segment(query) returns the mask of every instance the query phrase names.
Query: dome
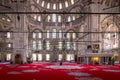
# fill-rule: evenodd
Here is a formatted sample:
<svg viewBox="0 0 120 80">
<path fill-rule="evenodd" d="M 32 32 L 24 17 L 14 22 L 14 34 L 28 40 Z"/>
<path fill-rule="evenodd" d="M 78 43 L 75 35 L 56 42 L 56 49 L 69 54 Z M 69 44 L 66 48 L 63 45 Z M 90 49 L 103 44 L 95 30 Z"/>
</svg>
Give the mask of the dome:
<svg viewBox="0 0 120 80">
<path fill-rule="evenodd" d="M 35 0 L 34 2 L 40 6 L 47 9 L 57 10 L 67 8 L 76 3 L 78 0 Z"/>
<path fill-rule="evenodd" d="M 82 10 L 80 6 L 76 6 L 76 4 L 81 0 L 33 0 L 33 2 L 29 3 L 32 5 L 28 8 L 30 8 L 30 11 L 35 12 L 42 12 L 44 11 L 49 12 L 53 12 L 51 11 L 56 12 L 62 12 L 66 11 L 71 12 L 81 12 Z M 77 14 L 69 14 L 65 15 L 61 14 L 45 14 L 47 15 L 43 14 L 32 14 L 30 15 L 32 20 L 35 21 L 39 22 L 43 22 L 43 20 L 48 23 L 52 23 L 55 24 L 56 22 L 59 23 L 65 22 L 67 23 L 72 22 L 81 17 L 81 15 Z M 63 16 L 64 18 L 66 20 L 63 20 Z"/>
</svg>

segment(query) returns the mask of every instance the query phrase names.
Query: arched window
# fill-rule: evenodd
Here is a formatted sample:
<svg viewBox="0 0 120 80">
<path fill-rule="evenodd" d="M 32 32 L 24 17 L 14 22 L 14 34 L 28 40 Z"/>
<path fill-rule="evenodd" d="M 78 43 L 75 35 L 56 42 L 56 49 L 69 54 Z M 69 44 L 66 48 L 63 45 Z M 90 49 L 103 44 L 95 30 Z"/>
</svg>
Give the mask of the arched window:
<svg viewBox="0 0 120 80">
<path fill-rule="evenodd" d="M 52 36 L 53 39 L 56 38 L 56 29 L 53 29 Z"/>
<path fill-rule="evenodd" d="M 70 42 L 66 42 L 66 46 L 67 50 L 70 50 Z"/>
<path fill-rule="evenodd" d="M 50 42 L 48 41 L 46 41 L 46 50 L 50 50 Z"/>
<path fill-rule="evenodd" d="M 66 37 L 67 37 L 66 47 L 69 51 L 69 49 L 74 50 L 76 50 L 76 42 L 74 42 L 75 38 L 76 38 L 76 34 L 73 30 L 69 30 L 67 33 Z"/>
<path fill-rule="evenodd" d="M 8 45 L 8 48 L 12 48 L 10 47 L 12 46 L 10 42 Z"/>
<path fill-rule="evenodd" d="M 40 32 L 33 32 L 32 37 L 34 38 L 32 39 L 42 38 L 42 33 Z"/>
<path fill-rule="evenodd" d="M 42 54 L 38 54 L 38 61 L 42 61 Z"/>
<path fill-rule="evenodd" d="M 11 56 L 13 56 L 11 54 L 7 54 L 6 57 L 7 62 L 8 61 L 11 60 Z"/>
<path fill-rule="evenodd" d="M 48 10 L 50 7 L 50 3 L 48 3 L 47 6 Z"/>
<path fill-rule="evenodd" d="M 38 21 L 41 21 L 41 16 L 38 16 Z"/>
<path fill-rule="evenodd" d="M 67 39 L 71 41 L 73 41 L 76 37 L 76 33 L 74 31 L 71 31 L 67 32 Z"/>
<path fill-rule="evenodd" d="M 40 41 L 38 41 L 38 49 L 41 50 L 42 50 L 42 42 Z"/>
<path fill-rule="evenodd" d="M 38 38 L 42 38 L 42 33 L 40 31 L 38 34 Z"/>
<path fill-rule="evenodd" d="M 67 54 L 66 57 L 67 62 L 68 61 L 72 61 L 76 59 L 75 58 L 74 54 Z"/>
<path fill-rule="evenodd" d="M 72 33 L 73 40 L 74 39 L 76 38 L 76 33 Z"/>
<path fill-rule="evenodd" d="M 50 54 L 46 54 L 46 61 L 49 61 L 50 59 Z"/>
<path fill-rule="evenodd" d="M 56 4 L 53 4 L 53 8 L 55 11 L 56 7 Z"/>
<path fill-rule="evenodd" d="M 37 56 L 34 52 L 34 54 L 32 54 L 32 58 L 34 62 L 35 61 L 37 60 Z"/>
<path fill-rule="evenodd" d="M 70 39 L 70 33 L 68 31 L 67 35 L 67 39 Z"/>
<path fill-rule="evenodd" d="M 71 17 L 69 16 L 68 18 L 68 22 L 70 22 L 71 21 Z"/>
<path fill-rule="evenodd" d="M 45 1 L 42 1 L 42 2 L 41 6 L 44 7 L 45 3 Z"/>
<path fill-rule="evenodd" d="M 35 15 L 32 17 L 36 20 L 37 19 L 37 15 Z"/>
<path fill-rule="evenodd" d="M 11 38 L 11 33 L 9 32 L 7 32 L 7 38 Z"/>
<path fill-rule="evenodd" d="M 36 38 L 36 33 L 33 33 L 33 38 Z"/>
<path fill-rule="evenodd" d="M 47 20 L 49 22 L 51 22 L 51 17 L 52 16 L 48 15 Z"/>
<path fill-rule="evenodd" d="M 62 50 L 62 42 L 58 42 L 59 51 L 60 50 Z"/>
<path fill-rule="evenodd" d="M 41 15 L 37 14 L 32 14 L 30 15 L 34 20 L 41 21 Z M 32 5 L 31 7 L 31 11 L 34 12 L 39 12 L 39 9 L 36 7 Z"/>
<path fill-rule="evenodd" d="M 74 4 L 75 3 L 74 0 L 71 0 L 71 4 Z"/>
<path fill-rule="evenodd" d="M 74 17 L 73 15 L 72 20 L 75 20 L 75 16 Z"/>
<path fill-rule="evenodd" d="M 51 31 L 47 30 L 47 38 L 50 38 L 50 32 Z"/>
<path fill-rule="evenodd" d="M 59 14 L 58 18 L 58 22 L 59 22 L 63 21 L 61 20 L 61 16 Z"/>
<path fill-rule="evenodd" d="M 59 30 L 59 38 L 62 38 L 62 32 L 63 31 Z"/>
<path fill-rule="evenodd" d="M 59 54 L 58 59 L 60 62 L 63 58 L 63 55 L 61 54 Z"/>
<path fill-rule="evenodd" d="M 35 51 L 37 49 L 41 50 L 42 48 L 42 41 L 39 40 L 42 38 L 42 32 L 38 31 L 40 30 L 35 30 L 32 34 L 33 41 L 32 42 L 32 47 Z"/>
<path fill-rule="evenodd" d="M 73 50 L 76 50 L 76 42 L 74 42 L 73 45 Z"/>
<path fill-rule="evenodd" d="M 36 41 L 33 41 L 33 49 L 36 50 Z"/>
<path fill-rule="evenodd" d="M 65 1 L 65 7 L 68 7 L 68 3 L 69 2 Z"/>
<path fill-rule="evenodd" d="M 56 14 L 52 14 L 52 22 L 56 22 Z"/>
<path fill-rule="evenodd" d="M 62 3 L 59 3 L 59 9 L 62 9 Z"/>
</svg>

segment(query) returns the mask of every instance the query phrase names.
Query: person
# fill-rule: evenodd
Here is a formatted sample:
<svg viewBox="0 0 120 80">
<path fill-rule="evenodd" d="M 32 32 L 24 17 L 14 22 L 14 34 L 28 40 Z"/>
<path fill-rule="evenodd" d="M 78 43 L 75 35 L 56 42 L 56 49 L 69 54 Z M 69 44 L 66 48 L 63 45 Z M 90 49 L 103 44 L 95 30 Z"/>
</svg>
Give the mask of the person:
<svg viewBox="0 0 120 80">
<path fill-rule="evenodd" d="M 60 61 L 60 66 L 62 66 L 62 61 Z"/>
<path fill-rule="evenodd" d="M 115 60 L 113 56 L 112 60 L 112 64 L 114 67 Z"/>
</svg>

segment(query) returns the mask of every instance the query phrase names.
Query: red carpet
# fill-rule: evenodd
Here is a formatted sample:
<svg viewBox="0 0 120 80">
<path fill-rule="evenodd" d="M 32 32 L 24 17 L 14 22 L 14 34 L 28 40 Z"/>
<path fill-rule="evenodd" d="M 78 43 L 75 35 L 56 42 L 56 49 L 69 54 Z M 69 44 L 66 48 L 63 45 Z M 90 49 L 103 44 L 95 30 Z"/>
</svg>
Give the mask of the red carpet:
<svg viewBox="0 0 120 80">
<path fill-rule="evenodd" d="M 61 65 L 60 67 L 59 63 L 45 63 L 42 62 L 40 63 L 24 64 L 20 65 L 16 65 L 5 63 L 7 64 L 0 63 L 0 80 L 120 80 L 120 66 L 119 64 L 114 66 L 108 65 L 105 66 L 101 65 L 87 65 L 71 63 L 63 63 L 62 67 Z"/>
</svg>

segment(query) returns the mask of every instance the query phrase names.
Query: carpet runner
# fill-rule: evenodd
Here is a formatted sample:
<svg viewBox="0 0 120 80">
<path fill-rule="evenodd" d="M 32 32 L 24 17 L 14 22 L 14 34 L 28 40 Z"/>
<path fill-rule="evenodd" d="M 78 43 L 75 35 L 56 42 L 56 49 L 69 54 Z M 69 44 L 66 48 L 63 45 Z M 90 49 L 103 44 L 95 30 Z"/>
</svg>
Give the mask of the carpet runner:
<svg viewBox="0 0 120 80">
<path fill-rule="evenodd" d="M 120 80 L 120 65 L 118 64 L 114 66 L 108 65 L 88 65 L 84 64 L 68 63 L 63 63 L 62 67 L 61 65 L 60 67 L 59 63 L 40 62 L 39 63 L 25 64 L 15 65 L 7 63 L 0 63 L 0 80 Z"/>
</svg>

